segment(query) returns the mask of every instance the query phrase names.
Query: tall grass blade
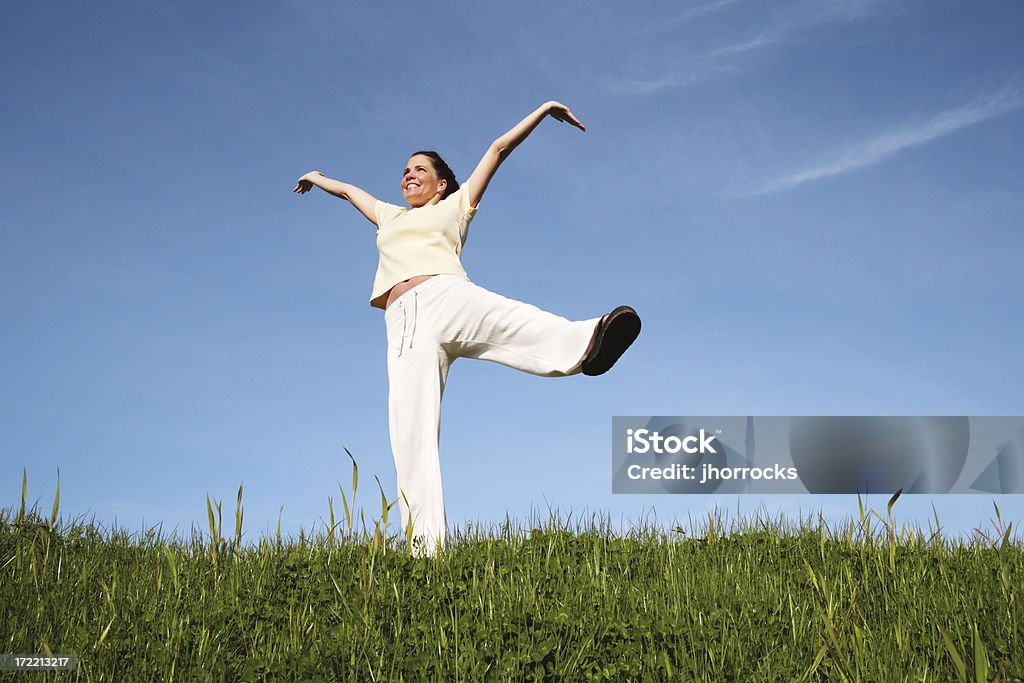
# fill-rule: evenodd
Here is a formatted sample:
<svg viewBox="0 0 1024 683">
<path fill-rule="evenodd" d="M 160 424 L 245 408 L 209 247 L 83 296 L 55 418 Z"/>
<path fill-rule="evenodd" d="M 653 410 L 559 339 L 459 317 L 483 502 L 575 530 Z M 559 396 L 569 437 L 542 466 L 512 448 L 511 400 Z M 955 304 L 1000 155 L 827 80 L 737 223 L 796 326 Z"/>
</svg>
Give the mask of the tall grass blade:
<svg viewBox="0 0 1024 683">
<path fill-rule="evenodd" d="M 375 479 L 378 485 L 381 498 L 381 517 L 382 523 L 386 526 L 388 519 L 389 508 L 386 496 L 379 478 L 375 474 Z"/>
<path fill-rule="evenodd" d="M 328 533 L 327 540 L 328 544 L 332 543 L 334 538 L 335 526 L 335 517 L 333 507 L 333 501 L 331 497 L 328 497 L 330 527 Z"/>
<path fill-rule="evenodd" d="M 244 482 L 240 485 L 237 496 L 236 513 L 235 542 L 236 548 L 240 548 L 241 542 L 243 518 L 244 516 L 244 511 L 241 503 L 242 499 Z"/>
<path fill-rule="evenodd" d="M 16 522 L 19 524 L 24 521 L 26 509 L 27 485 L 27 469 L 23 469 L 23 477 L 21 503 L 20 510 Z"/>
<path fill-rule="evenodd" d="M 411 512 L 409 515 L 409 519 L 403 520 L 406 525 L 405 534 L 407 547 L 410 553 L 413 551 L 414 525 L 411 518 Z M 410 510 L 409 503 L 403 489 L 400 494 L 405 503 L 407 510 Z"/>
<path fill-rule="evenodd" d="M 60 473 L 58 467 L 57 474 L 57 484 L 55 497 L 51 517 L 50 528 L 53 529 L 56 524 L 59 506 L 60 494 Z"/>
<path fill-rule="evenodd" d="M 216 544 L 217 537 L 216 534 L 216 527 L 215 520 L 209 495 L 207 492 L 206 497 L 206 502 L 208 514 L 208 523 L 210 528 L 211 540 Z"/>
<path fill-rule="evenodd" d="M 937 510 L 933 500 L 932 505 L 933 511 L 933 515 L 935 520 L 936 528 L 932 538 L 941 539 L 941 533 L 942 529 Z"/>
<path fill-rule="evenodd" d="M 103 630 L 95 647 L 97 650 L 101 648 L 108 634 L 113 623 L 117 616 L 112 617 L 110 621 L 104 630 Z"/>
<path fill-rule="evenodd" d="M 352 462 L 353 468 L 352 491 L 352 504 L 354 509 L 356 495 L 358 486 L 358 472 L 359 474 L 358 466 L 353 455 L 345 448 L 346 453 Z"/>
<path fill-rule="evenodd" d="M 987 683 L 987 678 L 989 666 L 987 651 L 981 639 L 977 624 L 974 624 L 973 629 L 974 659 L 975 677 L 977 683 Z"/>
<path fill-rule="evenodd" d="M 338 489 L 341 493 L 341 503 L 345 510 L 345 525 L 348 529 L 349 535 L 351 535 L 352 529 L 352 510 L 348 505 L 348 498 L 345 497 L 345 489 L 341 487 L 340 482 L 338 485 Z"/>
<path fill-rule="evenodd" d="M 888 502 L 887 507 L 887 514 L 891 517 L 892 509 L 896 502 L 903 493 L 903 489 L 901 488 L 895 492 Z"/>
<path fill-rule="evenodd" d="M 215 566 L 217 565 L 217 557 L 219 542 L 219 535 L 212 508 L 209 495 L 207 494 L 206 498 L 208 514 L 208 519 L 211 532 L 211 545 L 210 552 L 212 560 Z M 219 502 L 218 504 L 218 514 L 220 509 Z"/>
<path fill-rule="evenodd" d="M 168 561 L 176 593 L 180 590 L 179 583 L 177 564 L 174 554 L 165 542 L 164 547 L 165 555 Z"/>
<path fill-rule="evenodd" d="M 39 592 L 40 588 L 38 571 L 34 544 L 30 549 L 30 560 L 31 568 L 33 575 L 33 580 L 37 593 Z"/>
<path fill-rule="evenodd" d="M 949 635 L 942 626 L 938 622 L 936 625 L 943 640 L 943 643 L 953 663 L 958 675 L 958 680 L 962 683 L 966 683 L 967 677 L 966 665 Z"/>
<path fill-rule="evenodd" d="M 828 644 L 824 643 L 821 647 L 812 663 L 801 679 L 801 683 L 808 681 L 818 668 L 828 650 Z"/>
<path fill-rule="evenodd" d="M 351 532 L 353 520 L 350 507 L 348 503 L 347 498 L 343 489 L 339 482 L 339 489 L 342 496 L 343 506 L 346 522 L 347 529 Z"/>
<path fill-rule="evenodd" d="M 871 531 L 871 518 L 865 509 L 863 500 L 858 492 L 858 503 L 860 519 L 861 529 L 863 536 L 864 543 L 867 545 L 873 545 L 873 535 Z"/>
<path fill-rule="evenodd" d="M 673 677 L 673 670 L 667 651 L 662 650 L 660 654 L 661 662 L 665 672 L 666 680 L 671 680 Z"/>
</svg>

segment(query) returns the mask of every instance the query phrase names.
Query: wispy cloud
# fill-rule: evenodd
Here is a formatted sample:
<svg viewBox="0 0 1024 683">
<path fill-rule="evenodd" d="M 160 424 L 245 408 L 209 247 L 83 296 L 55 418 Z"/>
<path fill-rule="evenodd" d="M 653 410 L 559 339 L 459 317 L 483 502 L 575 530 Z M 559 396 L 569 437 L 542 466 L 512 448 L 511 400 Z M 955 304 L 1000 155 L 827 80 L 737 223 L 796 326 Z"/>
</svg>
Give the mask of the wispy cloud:
<svg viewBox="0 0 1024 683">
<path fill-rule="evenodd" d="M 718 12 L 735 3 L 738 0 L 716 0 L 714 1 L 692 7 L 665 21 L 662 25 L 664 30 L 671 30 L 676 29 L 700 17 Z"/>
<path fill-rule="evenodd" d="M 748 37 L 730 42 L 726 38 L 718 41 L 719 46 L 679 57 L 680 65 L 666 69 L 653 69 L 642 76 L 621 78 L 608 85 L 608 93 L 615 95 L 644 95 L 667 89 L 679 88 L 740 72 L 736 58 L 755 51 L 784 44 L 793 40 L 796 36 L 833 23 L 858 20 L 876 13 L 883 5 L 889 4 L 892 0 L 803 0 L 786 6 L 761 25 L 748 32 Z M 739 0 L 715 0 L 686 10 L 659 23 L 656 27 L 645 29 L 641 34 L 648 36 L 678 30 L 695 19 L 724 11 Z"/>
<path fill-rule="evenodd" d="M 802 184 L 862 169 L 879 163 L 902 150 L 927 143 L 969 126 L 995 118 L 1024 106 L 1024 98 L 1018 85 L 1014 84 L 1002 88 L 959 108 L 942 112 L 922 124 L 907 126 L 887 131 L 869 140 L 852 146 L 832 160 L 772 180 L 749 194 L 754 195 L 772 194 L 792 189 Z"/>
<path fill-rule="evenodd" d="M 787 31 L 781 31 L 765 30 L 758 34 L 754 38 L 731 44 L 715 50 L 711 53 L 711 57 L 721 57 L 735 55 L 756 50 L 780 42 L 787 33 Z"/>
<path fill-rule="evenodd" d="M 739 1 L 737 0 L 715 0 L 687 8 L 676 14 L 639 27 L 628 31 L 628 35 L 648 37 L 678 30 L 697 19 L 720 12 Z"/>
<path fill-rule="evenodd" d="M 688 68 L 681 68 L 675 73 L 649 78 L 640 78 L 624 79 L 608 85 L 608 92 L 613 95 L 644 95 L 668 88 L 677 88 L 687 86 L 736 71 L 735 67 L 718 65 L 707 65 L 702 67 Z"/>
<path fill-rule="evenodd" d="M 797 35 L 834 23 L 861 19 L 874 13 L 884 4 L 885 0 L 834 0 L 830 2 L 814 2 L 810 4 L 800 4 L 790 8 L 787 13 L 766 26 L 760 28 L 754 37 L 745 39 L 719 48 L 711 52 L 711 56 L 718 57 L 741 54 L 787 42 Z"/>
</svg>

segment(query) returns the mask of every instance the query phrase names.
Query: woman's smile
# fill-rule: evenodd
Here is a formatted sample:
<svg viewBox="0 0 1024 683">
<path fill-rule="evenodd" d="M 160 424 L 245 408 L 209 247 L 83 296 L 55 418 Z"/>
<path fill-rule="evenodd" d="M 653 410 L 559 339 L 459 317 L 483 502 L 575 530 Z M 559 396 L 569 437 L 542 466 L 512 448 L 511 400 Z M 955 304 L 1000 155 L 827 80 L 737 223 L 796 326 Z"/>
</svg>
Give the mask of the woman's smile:
<svg viewBox="0 0 1024 683">
<path fill-rule="evenodd" d="M 435 198 L 439 201 L 447 185 L 446 181 L 439 178 L 429 157 L 422 155 L 414 155 L 409 161 L 407 166 L 403 173 L 402 186 L 402 193 L 408 203 L 414 208 L 434 202 Z"/>
</svg>

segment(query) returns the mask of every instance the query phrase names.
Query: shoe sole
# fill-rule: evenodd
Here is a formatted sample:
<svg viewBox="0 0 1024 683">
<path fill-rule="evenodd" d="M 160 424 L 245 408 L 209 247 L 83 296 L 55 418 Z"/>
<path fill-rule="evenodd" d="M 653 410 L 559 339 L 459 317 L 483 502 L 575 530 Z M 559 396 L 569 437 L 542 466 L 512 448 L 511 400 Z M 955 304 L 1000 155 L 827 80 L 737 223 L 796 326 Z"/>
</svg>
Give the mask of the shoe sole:
<svg viewBox="0 0 1024 683">
<path fill-rule="evenodd" d="M 599 325 L 593 347 L 581 367 L 583 374 L 593 376 L 604 374 L 612 367 L 638 336 L 641 328 L 641 321 L 635 310 L 628 306 L 619 306 L 610 313 L 603 324 Z"/>
</svg>

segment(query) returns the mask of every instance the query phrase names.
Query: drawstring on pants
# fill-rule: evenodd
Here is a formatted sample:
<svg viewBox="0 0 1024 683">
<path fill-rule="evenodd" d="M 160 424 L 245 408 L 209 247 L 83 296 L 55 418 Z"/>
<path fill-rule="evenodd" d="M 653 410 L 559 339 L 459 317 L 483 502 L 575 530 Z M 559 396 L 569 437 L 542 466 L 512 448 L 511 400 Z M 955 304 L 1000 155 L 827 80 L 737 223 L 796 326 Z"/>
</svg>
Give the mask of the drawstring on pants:
<svg viewBox="0 0 1024 683">
<path fill-rule="evenodd" d="M 414 306 L 413 327 L 412 334 L 410 338 L 409 348 L 412 349 L 416 330 L 416 326 L 418 318 L 418 293 L 415 291 L 413 291 L 414 299 Z"/>
<path fill-rule="evenodd" d="M 412 326 L 412 331 L 409 340 L 409 348 L 412 349 L 414 340 L 418 315 L 418 292 L 412 291 L 414 306 Z M 407 326 L 407 317 L 403 301 L 397 301 L 401 310 L 403 322 L 402 329 L 402 333 L 398 356 L 400 359 L 405 346 L 405 338 Z"/>
</svg>

